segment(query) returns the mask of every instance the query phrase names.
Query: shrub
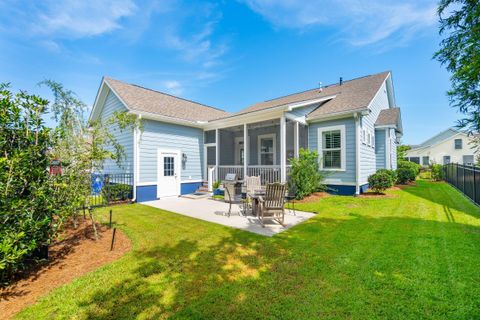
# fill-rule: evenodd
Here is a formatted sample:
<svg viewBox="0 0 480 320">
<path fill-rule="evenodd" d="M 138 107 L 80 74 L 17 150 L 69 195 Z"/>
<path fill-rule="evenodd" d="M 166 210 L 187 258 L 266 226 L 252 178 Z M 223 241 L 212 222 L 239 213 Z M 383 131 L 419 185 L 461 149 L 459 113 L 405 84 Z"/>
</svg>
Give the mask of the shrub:
<svg viewBox="0 0 480 320">
<path fill-rule="evenodd" d="M 372 175 L 368 178 L 369 187 L 377 193 L 383 193 L 385 190 L 393 185 L 391 174 L 388 173 L 384 171 L 380 171 Z"/>
<path fill-rule="evenodd" d="M 443 180 L 444 176 L 443 166 L 439 164 L 432 164 L 431 169 L 431 179 L 435 181 L 438 181 Z"/>
<path fill-rule="evenodd" d="M 220 187 L 221 183 L 220 181 L 214 181 L 212 185 L 213 189 L 218 189 Z"/>
<path fill-rule="evenodd" d="M 415 181 L 416 177 L 415 171 L 411 168 L 401 167 L 397 169 L 397 182 L 401 184 L 405 184 L 409 182 Z"/>
<path fill-rule="evenodd" d="M 415 176 L 415 178 L 419 174 L 421 166 L 420 165 L 413 162 L 407 161 L 399 161 L 397 165 L 397 168 L 406 168 L 412 170 Z"/>
<path fill-rule="evenodd" d="M 389 175 L 390 178 L 392 183 L 392 187 L 397 181 L 397 174 L 395 170 L 382 169 L 378 169 L 376 173 L 384 173 L 388 175 Z"/>
<path fill-rule="evenodd" d="M 132 194 L 133 190 L 131 185 L 126 184 L 106 184 L 102 190 L 102 194 L 105 199 L 110 202 L 111 201 L 122 201 L 127 200 L 132 198 Z"/>
<path fill-rule="evenodd" d="M 312 151 L 308 149 L 300 149 L 298 158 L 294 158 L 290 159 L 291 166 L 290 177 L 290 184 L 294 186 L 296 190 L 296 199 L 302 199 L 307 196 L 316 191 L 326 189 L 324 185 L 322 184 L 323 176 L 319 170 L 318 155 L 317 151 Z"/>
</svg>

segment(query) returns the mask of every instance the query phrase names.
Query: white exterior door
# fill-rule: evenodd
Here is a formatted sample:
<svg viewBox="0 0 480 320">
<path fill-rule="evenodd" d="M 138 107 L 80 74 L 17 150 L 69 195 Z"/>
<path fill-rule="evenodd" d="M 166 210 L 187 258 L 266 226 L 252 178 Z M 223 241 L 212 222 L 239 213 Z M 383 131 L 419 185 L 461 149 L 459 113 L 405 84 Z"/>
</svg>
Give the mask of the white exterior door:
<svg viewBox="0 0 480 320">
<path fill-rule="evenodd" d="M 158 150 L 158 168 L 157 166 L 158 173 L 157 196 L 159 198 L 173 196 L 180 196 L 180 151 L 162 150 Z"/>
</svg>

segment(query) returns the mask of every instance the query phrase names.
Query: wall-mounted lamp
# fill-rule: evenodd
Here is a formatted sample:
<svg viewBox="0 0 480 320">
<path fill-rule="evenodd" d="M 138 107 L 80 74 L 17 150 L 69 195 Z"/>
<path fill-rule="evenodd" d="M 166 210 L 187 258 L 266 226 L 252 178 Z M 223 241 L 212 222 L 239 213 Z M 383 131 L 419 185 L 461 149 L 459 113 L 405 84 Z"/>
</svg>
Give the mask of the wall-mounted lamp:
<svg viewBox="0 0 480 320">
<path fill-rule="evenodd" d="M 186 154 L 184 153 L 182 153 L 182 162 L 185 163 L 187 162 L 187 158 L 188 159 Z"/>
</svg>

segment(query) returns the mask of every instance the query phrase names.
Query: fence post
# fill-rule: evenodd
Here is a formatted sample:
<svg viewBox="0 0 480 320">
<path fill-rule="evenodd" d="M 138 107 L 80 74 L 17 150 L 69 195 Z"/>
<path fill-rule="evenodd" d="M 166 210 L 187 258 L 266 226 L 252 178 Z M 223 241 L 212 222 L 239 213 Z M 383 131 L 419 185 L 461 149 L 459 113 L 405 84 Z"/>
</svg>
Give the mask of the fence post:
<svg viewBox="0 0 480 320">
<path fill-rule="evenodd" d="M 477 201 L 476 182 L 476 168 L 473 164 L 472 166 L 473 174 L 473 199 L 475 203 L 479 203 Z"/>
<path fill-rule="evenodd" d="M 464 194 L 466 194 L 465 191 L 466 190 L 465 185 L 465 176 L 466 166 L 462 166 L 463 170 L 463 178 L 462 189 L 464 190 L 462 190 Z"/>
</svg>

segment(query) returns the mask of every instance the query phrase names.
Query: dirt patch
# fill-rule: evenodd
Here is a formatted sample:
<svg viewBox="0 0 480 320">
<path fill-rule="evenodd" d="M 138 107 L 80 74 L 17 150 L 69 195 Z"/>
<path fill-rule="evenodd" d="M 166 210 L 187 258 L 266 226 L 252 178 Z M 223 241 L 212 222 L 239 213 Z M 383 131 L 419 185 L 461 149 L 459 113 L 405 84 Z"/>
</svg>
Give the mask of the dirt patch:
<svg viewBox="0 0 480 320">
<path fill-rule="evenodd" d="M 359 195 L 359 197 L 364 198 L 392 198 L 397 196 L 389 194 L 378 193 L 371 191 L 367 191 L 369 192 L 365 192 Z M 393 189 L 388 189 L 391 190 Z"/>
<path fill-rule="evenodd" d="M 404 189 L 412 186 L 416 186 L 416 183 L 414 182 L 407 182 L 407 184 L 400 185 L 400 184 L 397 185 L 393 188 L 399 188 L 397 189 L 402 190 Z"/>
<path fill-rule="evenodd" d="M 39 297 L 44 296 L 52 290 L 104 265 L 117 259 L 130 250 L 131 243 L 124 233 L 117 229 L 115 239 L 114 250 L 110 251 L 113 230 L 97 224 L 99 239 L 95 240 L 92 225 L 87 221 L 80 223 L 76 230 L 71 226 L 60 236 L 58 241 L 50 247 L 49 253 L 50 257 L 49 261 L 34 268 L 22 274 L 12 285 L 0 290 L 0 319 L 8 319 L 27 306 L 35 303 Z"/>
<path fill-rule="evenodd" d="M 315 192 L 301 200 L 295 200 L 295 202 L 300 203 L 308 203 L 315 202 L 323 198 L 325 198 L 331 196 L 331 195 L 326 192 Z"/>
</svg>

